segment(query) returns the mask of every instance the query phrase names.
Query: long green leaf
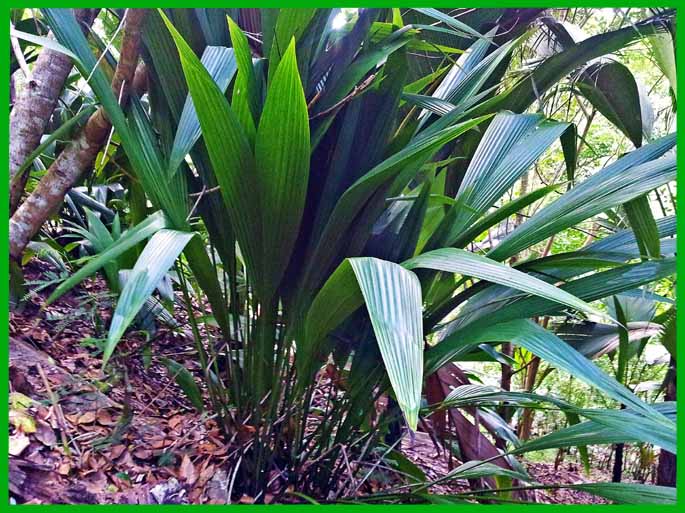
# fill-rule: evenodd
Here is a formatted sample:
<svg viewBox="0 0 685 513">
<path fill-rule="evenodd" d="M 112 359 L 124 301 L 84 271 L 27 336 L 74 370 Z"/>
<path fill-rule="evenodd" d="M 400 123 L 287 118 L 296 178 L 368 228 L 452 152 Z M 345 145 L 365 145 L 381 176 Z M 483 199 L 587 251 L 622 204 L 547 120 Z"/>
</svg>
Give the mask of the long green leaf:
<svg viewBox="0 0 685 513">
<path fill-rule="evenodd" d="M 566 427 L 540 437 L 526 441 L 513 451 L 522 454 L 528 452 L 556 448 L 577 446 L 604 445 L 626 442 L 636 442 L 645 441 L 653 436 L 653 433 L 639 432 L 644 429 L 642 417 L 624 409 L 625 410 L 595 410 L 595 414 L 602 416 L 606 413 L 613 415 L 618 419 L 624 419 L 617 427 L 613 422 L 602 423 L 596 420 L 589 420 Z M 671 420 L 675 420 L 675 403 L 657 403 L 652 406 Z M 637 430 L 631 428 L 630 423 L 636 421 L 640 423 Z"/>
<path fill-rule="evenodd" d="M 398 403 L 405 416 L 409 429 L 416 430 L 423 382 L 423 333 L 421 313 L 421 287 L 418 279 L 413 273 L 394 263 L 372 258 L 351 258 L 349 262 L 355 275 L 365 301 L 383 360 Z"/>
<path fill-rule="evenodd" d="M 676 156 L 667 156 L 659 158 L 675 144 L 675 134 L 670 134 L 623 157 L 592 176 L 537 213 L 513 231 L 495 248 L 487 255 L 494 259 L 502 260 L 556 233 L 617 205 L 623 204 L 675 179 L 676 175 Z"/>
<path fill-rule="evenodd" d="M 219 184 L 229 218 L 245 260 L 246 265 L 251 275 L 258 277 L 261 253 L 261 238 L 254 235 L 261 233 L 262 220 L 253 153 L 241 124 L 222 93 L 200 61 L 167 18 L 161 13 L 178 49 L 185 75 L 202 130 L 203 137 Z"/>
<path fill-rule="evenodd" d="M 471 329 L 496 323 L 535 316 L 560 314 L 559 304 L 539 297 L 521 297 L 516 292 L 499 287 L 491 287 L 471 299 L 455 319 L 444 328 L 444 336 L 465 328 Z M 587 302 L 593 301 L 636 288 L 671 275 L 676 271 L 675 257 L 660 260 L 624 265 L 576 279 L 559 287 L 565 291 Z M 573 275 L 578 274 L 575 269 Z M 595 268 L 590 265 L 590 270 Z"/>
<path fill-rule="evenodd" d="M 478 217 L 486 213 L 533 163 L 566 131 L 568 124 L 544 120 L 543 115 L 500 113 L 491 122 L 469 164 L 456 197 L 459 204 L 452 207 L 428 245 L 429 249 L 452 245 L 463 231 Z"/>
<path fill-rule="evenodd" d="M 653 429 L 658 429 L 675 436 L 675 423 L 642 401 L 626 388 L 551 332 L 528 320 L 517 320 L 488 326 L 481 329 L 462 332 L 439 343 L 426 353 L 426 373 L 429 374 L 467 349 L 484 342 L 503 341 L 510 342 L 525 348 L 549 363 L 572 374 L 584 382 L 637 412 L 653 423 Z"/>
<path fill-rule="evenodd" d="M 463 232 L 459 234 L 453 245 L 456 247 L 463 247 L 484 232 L 510 216 L 519 212 L 526 207 L 541 199 L 551 192 L 559 188 L 560 184 L 552 184 L 537 189 L 497 208 L 489 214 L 486 215 Z"/>
<path fill-rule="evenodd" d="M 573 308 L 605 318 L 609 318 L 606 313 L 590 305 L 565 291 L 527 274 L 482 256 L 457 248 L 444 248 L 425 253 L 406 261 L 402 265 L 409 269 L 423 268 L 460 274 L 486 280 L 569 306 Z"/>
<path fill-rule="evenodd" d="M 264 289 L 266 296 L 262 300 L 267 301 L 278 286 L 288 263 L 298 235 L 306 197 L 309 174 L 310 140 L 307 106 L 296 63 L 295 42 L 293 38 L 272 78 L 257 132 L 255 144 L 255 158 L 259 189 L 263 201 L 262 252 Z"/>
<path fill-rule="evenodd" d="M 177 382 L 192 404 L 199 412 L 204 412 L 204 406 L 201 391 L 192 375 L 186 367 L 175 361 L 166 357 L 161 359 L 162 363 L 167 369 L 172 378 Z"/>
<path fill-rule="evenodd" d="M 649 484 L 627 483 L 602 482 L 600 483 L 586 483 L 569 485 L 566 487 L 583 491 L 606 498 L 618 504 L 659 504 L 675 506 L 677 502 L 676 487 L 658 486 Z"/>
<path fill-rule="evenodd" d="M 390 181 L 407 168 L 417 171 L 440 147 L 484 121 L 488 117 L 478 118 L 443 129 L 429 137 L 422 138 L 410 144 L 402 150 L 383 161 L 368 172 L 347 189 L 336 205 L 310 258 L 310 275 L 308 281 L 312 287 L 319 287 L 322 281 L 323 273 L 333 265 L 336 256 L 345 242 L 342 236 L 353 223 L 356 216 L 368 201 L 379 189 L 382 185 Z M 407 182 L 413 177 L 409 175 Z"/>
<path fill-rule="evenodd" d="M 152 236 L 160 230 L 171 226 L 165 215 L 161 212 L 156 212 L 150 216 L 144 221 L 123 233 L 121 237 L 104 251 L 95 257 L 75 273 L 56 288 L 46 301 L 46 304 L 50 304 L 67 292 L 82 281 L 110 262 L 112 262 L 121 255 L 130 249 L 134 247 L 140 242 Z"/>
<path fill-rule="evenodd" d="M 123 289 L 112 318 L 103 356 L 103 367 L 106 365 L 121 337 L 136 315 L 190 240 L 196 234 L 165 229 L 156 233 L 146 245 L 138 259 Z"/>
<path fill-rule="evenodd" d="M 234 21 L 228 16 L 228 24 L 232 43 L 235 53 L 238 71 L 233 89 L 232 100 L 232 107 L 242 125 L 249 140 L 253 140 L 260 107 L 260 97 L 250 49 L 246 36 Z"/>
<path fill-rule="evenodd" d="M 95 107 L 84 107 L 84 109 L 77 113 L 55 130 L 47 137 L 41 143 L 33 152 L 31 152 L 12 178 L 10 184 L 14 183 L 20 179 L 24 172 L 28 170 L 33 163 L 41 154 L 45 150 L 58 139 L 68 135 L 73 127 L 83 119 L 89 117 L 95 111 Z"/>
<path fill-rule="evenodd" d="M 177 169 L 181 162 L 191 150 L 201 134 L 201 127 L 191 97 L 188 96 L 184 104 L 169 158 L 169 167 L 173 172 Z M 237 69 L 235 55 L 233 49 L 221 47 L 207 46 L 200 61 L 210 74 L 221 91 L 225 91 Z"/>
<path fill-rule="evenodd" d="M 657 225 L 651 209 L 648 196 L 644 195 L 626 203 L 624 206 L 629 222 L 634 232 L 637 243 L 640 249 L 641 255 L 657 258 L 661 256 L 660 241 Z"/>
</svg>

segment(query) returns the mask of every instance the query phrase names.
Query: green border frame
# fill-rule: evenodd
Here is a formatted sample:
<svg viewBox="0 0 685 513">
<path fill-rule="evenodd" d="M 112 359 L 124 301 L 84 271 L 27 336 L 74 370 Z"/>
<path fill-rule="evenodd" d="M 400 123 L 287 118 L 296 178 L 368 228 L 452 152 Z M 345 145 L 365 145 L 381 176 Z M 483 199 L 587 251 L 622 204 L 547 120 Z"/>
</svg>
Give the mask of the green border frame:
<svg viewBox="0 0 685 513">
<path fill-rule="evenodd" d="M 394 7 L 410 4 L 414 7 L 469 7 L 476 3 L 480 7 L 545 7 L 549 8 L 572 7 L 616 8 L 632 7 L 641 8 L 651 7 L 676 8 L 676 39 L 685 42 L 685 27 L 681 20 L 678 0 L 659 1 L 655 0 L 549 0 L 545 1 L 529 0 L 428 0 L 398 1 L 368 0 L 320 0 L 309 2 L 302 0 L 266 0 L 226 2 L 211 0 L 201 0 L 202 7 L 265 7 Z M 124 8 L 133 6 L 131 0 L 72 1 L 66 0 L 37 0 L 29 2 L 18 0 L 9 0 L 7 7 L 11 9 L 21 7 L 97 7 L 104 3 L 108 7 Z M 647 506 L 641 505 L 563 505 L 501 505 L 496 507 L 509 511 L 535 507 L 544 511 L 570 509 L 576 512 L 608 507 L 613 511 L 640 513 Z M 649 505 L 650 511 L 676 512 L 685 504 L 685 437 L 681 434 L 678 438 L 678 445 L 681 455 L 677 460 L 677 505 Z M 111 512 L 131 511 L 135 508 L 154 508 L 156 505 L 41 505 L 31 507 L 47 512 L 70 511 L 90 511 L 94 508 L 107 508 Z M 365 511 L 388 507 L 405 513 L 424 512 L 428 505 L 405 505 L 385 506 L 363 505 L 325 505 L 318 507 L 338 511 L 352 510 Z M 9 392 L 8 378 L 9 360 L 9 333 L 5 332 L 0 345 L 0 352 L 6 364 L 0 365 L 0 397 Z M 0 296 L 5 307 L 0 310 L 0 326 L 9 322 L 9 305 L 8 301 L 9 261 L 2 269 Z M 193 8 L 199 6 L 192 1 L 176 0 L 157 1 L 153 0 L 142 0 L 135 8 Z M 685 47 L 676 55 L 677 63 L 678 91 L 682 99 L 685 92 Z M 299 511 L 310 510 L 314 505 L 256 505 L 249 508 L 260 510 Z M 685 314 L 677 316 L 677 348 L 681 355 L 685 353 Z M 0 435 L 0 475 L 8 476 L 9 456 L 6 460 L 3 455 L 8 453 L 8 439 Z M 165 509 L 176 511 L 195 511 L 199 508 L 224 508 L 230 506 L 214 505 L 165 505 Z M 475 504 L 462 506 L 440 505 L 429 505 L 432 511 L 447 511 L 455 508 L 472 510 L 488 506 Z M 677 394 L 681 401 L 685 400 L 685 373 L 682 368 L 678 371 Z M 3 225 L 3 233 L 0 237 L 0 247 L 5 255 L 9 255 L 8 242 L 8 225 Z M 4 480 L 0 485 L 0 504 L 9 504 L 8 480 Z M 685 176 L 685 156 L 680 152 L 677 157 L 678 181 Z M 8 198 L 8 180 L 4 179 L 0 181 L 0 197 Z M 2 400 L 2 425 L 9 426 L 8 407 Z M 677 216 L 677 231 L 682 232 L 685 227 L 685 213 Z M 676 297 L 682 297 L 685 290 L 685 283 L 676 280 Z M 677 420 L 679 426 L 685 426 L 685 414 L 682 406 L 678 409 Z M 9 82 L 2 81 L 1 97 L 9 98 Z M 1 131 L 4 140 L 9 142 L 9 123 L 3 123 Z M 685 117 L 682 106 L 677 115 L 677 125 L 685 126 Z M 685 147 L 685 129 L 677 135 L 678 146 Z M 9 57 L 7 53 L 2 53 L 3 69 L 9 69 Z M 9 37 L 9 24 L 4 23 L 2 29 L 5 42 Z M 685 260 L 677 260 L 678 275 L 685 269 Z M 5 198 L 1 211 L 9 218 L 8 202 Z M 9 104 L 3 104 L 3 116 L 9 120 Z M 683 254 L 685 238 L 681 238 L 677 245 L 679 252 Z M 9 167 L 9 154 L 3 152 L 3 166 Z"/>
</svg>

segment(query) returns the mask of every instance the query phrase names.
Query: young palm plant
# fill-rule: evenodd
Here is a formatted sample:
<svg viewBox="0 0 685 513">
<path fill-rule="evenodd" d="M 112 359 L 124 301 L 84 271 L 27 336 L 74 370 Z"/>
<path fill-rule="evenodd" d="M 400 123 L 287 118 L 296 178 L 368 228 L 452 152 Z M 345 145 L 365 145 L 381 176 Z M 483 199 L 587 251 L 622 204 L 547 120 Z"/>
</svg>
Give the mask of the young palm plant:
<svg viewBox="0 0 685 513">
<path fill-rule="evenodd" d="M 574 313 L 621 324 L 591 303 L 675 273 L 675 261 L 665 242 L 675 234 L 673 218 L 654 222 L 655 231 L 620 232 L 575 252 L 536 258 L 535 246 L 556 233 L 635 200 L 675 178 L 674 134 L 655 141 L 622 157 L 563 194 L 555 184 L 502 204 L 505 193 L 560 138 L 570 170 L 574 167 L 575 134 L 570 125 L 525 112 L 540 95 L 584 63 L 661 29 L 666 16 L 572 44 L 512 83 L 502 80 L 536 13 L 513 22 L 506 11 L 475 27 L 430 8 L 416 11 L 441 25 L 404 24 L 399 10 L 363 9 L 344 31 L 333 30 L 334 9 L 249 10 L 174 10 L 151 12 L 146 17 L 144 58 L 150 74 L 147 105 L 135 97 L 124 114 L 70 10 L 43 10 L 58 41 L 73 55 L 116 130 L 134 176 L 157 211 L 127 231 L 54 291 L 51 301 L 134 246 L 149 238 L 123 288 L 111 324 L 103 362 L 106 366 L 125 330 L 171 266 L 177 267 L 211 406 L 228 438 L 242 440 L 233 462 L 239 489 L 261 501 L 266 493 L 286 493 L 287 486 L 325 500 L 355 497 L 361 485 L 349 477 L 348 461 L 365 461 L 379 446 L 386 455 L 398 446 L 381 444 L 388 424 L 402 422 L 412 431 L 428 417 L 450 451 L 456 446 L 463 464 L 443 479 L 469 479 L 490 491 L 530 479 L 512 456 L 539 448 L 640 439 L 675 452 L 675 426 L 672 405 L 647 405 L 564 341 L 529 318 Z M 521 346 L 553 365 L 573 373 L 625 406 L 622 411 L 582 410 L 554 398 L 472 389 L 457 364 L 505 342 Z M 480 422 L 501 441 L 506 430 L 488 405 L 501 402 L 531 406 L 546 401 L 583 423 L 521 445 L 513 434 L 496 447 L 479 429 Z M 491 246 L 476 244 L 484 232 L 532 203 L 558 192 L 555 200 Z M 221 335 L 202 338 L 194 306 L 205 297 Z M 416 50 L 445 57 L 439 70 L 416 79 Z M 425 500 L 426 482 L 378 498 Z M 398 406 L 377 418 L 376 402 L 388 394 Z M 597 486 L 590 491 L 616 498 L 616 488 Z M 533 256 L 509 266 L 506 262 L 524 251 Z M 440 45 L 424 35 L 451 36 Z M 671 493 L 657 488 L 656 495 L 668 502 Z M 646 243 L 656 252 L 640 252 Z"/>
</svg>

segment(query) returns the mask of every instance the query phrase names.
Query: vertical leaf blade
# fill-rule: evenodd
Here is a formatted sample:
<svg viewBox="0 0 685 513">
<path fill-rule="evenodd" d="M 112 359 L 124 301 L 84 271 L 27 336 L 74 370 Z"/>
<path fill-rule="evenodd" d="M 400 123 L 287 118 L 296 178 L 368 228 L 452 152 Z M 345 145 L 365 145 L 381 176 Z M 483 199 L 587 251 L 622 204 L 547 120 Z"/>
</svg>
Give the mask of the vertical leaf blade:
<svg viewBox="0 0 685 513">
<path fill-rule="evenodd" d="M 421 288 L 417 276 L 397 264 L 373 258 L 354 258 L 349 260 L 362 292 L 385 366 L 399 405 L 404 414 L 410 429 L 416 430 L 420 405 L 423 376 L 423 335 L 421 305 Z"/>
<path fill-rule="evenodd" d="M 306 102 L 298 70 L 293 39 L 280 62 L 271 82 L 257 132 L 255 143 L 255 157 L 259 188 L 262 198 L 263 217 L 262 236 L 265 287 L 267 297 L 276 289 L 287 265 L 298 235 L 306 197 L 309 174 L 310 146 L 309 122 Z"/>
</svg>

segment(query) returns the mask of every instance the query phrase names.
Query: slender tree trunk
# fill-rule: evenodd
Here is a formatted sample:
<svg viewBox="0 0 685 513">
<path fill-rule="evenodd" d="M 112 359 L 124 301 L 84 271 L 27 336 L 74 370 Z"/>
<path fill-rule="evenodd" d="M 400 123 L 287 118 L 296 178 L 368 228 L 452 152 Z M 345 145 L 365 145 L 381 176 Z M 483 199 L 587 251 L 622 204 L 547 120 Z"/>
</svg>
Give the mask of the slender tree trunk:
<svg viewBox="0 0 685 513">
<path fill-rule="evenodd" d="M 676 455 L 662 449 L 659 456 L 656 485 L 676 487 Z M 676 361 L 671 357 L 670 367 L 671 367 L 666 386 L 665 401 L 676 401 Z"/>
<path fill-rule="evenodd" d="M 111 129 L 111 124 L 107 118 L 104 110 L 101 106 L 88 120 L 86 124 L 73 141 L 67 146 L 53 163 L 34 191 L 16 211 L 10 221 L 10 254 L 12 258 L 18 259 L 31 238 L 38 232 L 43 224 L 60 205 L 69 189 L 74 186 L 83 174 L 91 167 L 94 160 L 106 140 Z M 122 104 L 126 101 L 128 89 L 133 80 L 138 60 L 141 31 L 145 13 L 145 9 L 128 9 L 125 16 L 125 24 L 120 57 L 112 82 L 112 89 L 116 97 L 121 96 Z"/>
<path fill-rule="evenodd" d="M 522 415 L 518 436 L 520 440 L 524 441 L 530 438 L 534 416 L 534 410 L 531 408 L 525 408 Z M 540 363 L 540 358 L 534 355 L 526 372 L 525 381 L 525 385 L 524 385 L 526 392 L 530 392 L 533 390 L 537 376 Z"/>
<path fill-rule="evenodd" d="M 623 460 L 625 445 L 624 443 L 619 443 L 614 445 L 614 458 L 612 474 L 612 482 L 620 483 L 622 479 L 623 465 Z M 625 409 L 625 405 L 621 404 L 620 409 Z"/>
<path fill-rule="evenodd" d="M 14 213 L 18 205 L 29 173 L 25 171 L 19 179 L 13 180 L 17 172 L 27 158 L 38 146 L 48 122 L 52 115 L 66 80 L 73 66 L 70 58 L 63 53 L 44 47 L 34 64 L 30 79 L 15 102 L 10 117 L 9 169 L 10 183 L 10 216 Z M 99 9 L 76 9 L 75 17 L 85 31 L 93 22 Z M 50 32 L 47 37 L 52 39 L 54 35 Z"/>
<path fill-rule="evenodd" d="M 503 391 L 511 391 L 511 381 L 513 373 L 511 366 L 507 364 L 501 364 L 501 375 L 500 386 Z M 508 423 L 512 415 L 512 408 L 507 406 L 505 402 L 498 408 L 498 414 Z M 503 343 L 501 351 L 502 353 L 508 356 L 513 356 L 513 345 L 510 343 Z"/>
<path fill-rule="evenodd" d="M 612 474 L 612 482 L 620 483 L 622 478 L 623 465 L 624 443 L 620 443 L 615 445 L 614 454 L 614 460 Z"/>
</svg>

